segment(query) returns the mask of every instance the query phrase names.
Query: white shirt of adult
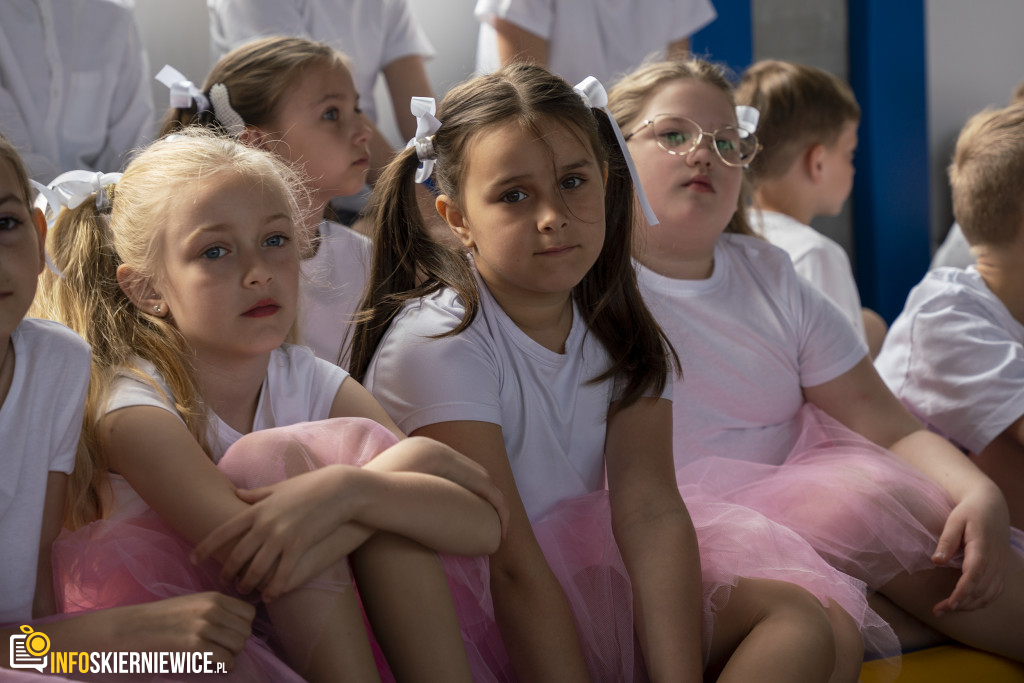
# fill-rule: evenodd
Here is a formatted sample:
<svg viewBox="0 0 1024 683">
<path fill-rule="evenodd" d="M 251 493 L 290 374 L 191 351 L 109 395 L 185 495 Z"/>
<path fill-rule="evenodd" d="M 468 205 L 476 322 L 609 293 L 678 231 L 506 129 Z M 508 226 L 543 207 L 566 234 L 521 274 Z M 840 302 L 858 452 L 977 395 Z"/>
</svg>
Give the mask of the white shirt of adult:
<svg viewBox="0 0 1024 683">
<path fill-rule="evenodd" d="M 910 293 L 903 311 L 894 322 L 875 364 L 878 371 L 895 395 L 932 430 L 973 453 L 980 453 L 1000 434 L 1024 414 L 1024 327 L 989 288 L 973 265 L 966 269 L 942 268 L 929 272 Z"/>
<path fill-rule="evenodd" d="M 304 346 L 285 344 L 271 353 L 266 376 L 260 390 L 252 431 L 330 418 L 332 402 L 349 373 L 334 365 L 315 357 L 310 349 Z M 142 376 L 123 370 L 111 385 L 104 413 L 135 406 L 152 406 L 168 411 L 181 421 L 181 415 L 175 410 L 170 390 L 151 362 L 138 359 L 136 365 Z M 146 504 L 121 476 L 111 475 L 112 494 L 108 517 L 121 518 L 134 516 L 147 509 Z M 212 413 L 208 420 L 206 439 L 213 461 L 217 463 L 230 446 L 244 435 Z"/>
<path fill-rule="evenodd" d="M 636 67 L 652 54 L 663 54 L 669 44 L 689 37 L 715 19 L 717 15 L 710 0 L 477 0 L 474 12 L 481 25 L 478 38 L 477 71 L 488 74 L 500 66 L 494 20 L 500 18 L 548 41 L 548 68 L 571 83 L 576 83 L 591 75 L 606 83 Z"/>
<path fill-rule="evenodd" d="M 704 280 L 679 280 L 665 277 L 637 264 L 638 278 L 644 299 L 681 358 L 682 379 L 676 381 L 673 397 L 673 447 L 677 469 L 703 457 L 718 456 L 772 464 L 782 464 L 797 440 L 799 426 L 797 416 L 804 403 L 802 387 L 816 386 L 844 374 L 868 354 L 865 344 L 835 305 L 795 271 L 787 253 L 759 238 L 725 233 L 715 246 L 713 275 Z"/>
<path fill-rule="evenodd" d="M 776 212 L 751 209 L 748 213 L 750 225 L 771 243 L 783 249 L 789 254 L 797 273 L 815 285 L 839 307 L 862 338 L 866 340 L 860 297 L 847 253 L 838 243 L 809 226 L 788 215 Z"/>
<path fill-rule="evenodd" d="M 604 446 L 608 408 L 614 397 L 614 379 L 591 385 L 588 381 L 607 369 L 611 361 L 603 347 L 587 330 L 577 310 L 562 354 L 551 351 L 526 335 L 507 315 L 480 280 L 480 307 L 470 327 L 454 336 L 431 338 L 457 327 L 466 308 L 454 291 L 446 289 L 406 304 L 383 337 L 363 382 L 406 434 L 424 426 L 451 421 L 477 421 L 500 425 L 514 479 L 529 518 L 534 521 L 557 502 L 601 489 L 604 485 Z"/>
<path fill-rule="evenodd" d="M 0 624 L 31 620 L 48 474 L 52 472 L 71 473 L 74 467 L 90 373 L 91 349 L 79 336 L 60 324 L 47 320 L 24 319 L 13 332 L 14 370 L 9 393 L 0 408 L 0 543 Z"/>
<path fill-rule="evenodd" d="M 299 36 L 326 43 L 348 56 L 356 89 L 360 96 L 360 106 L 372 122 L 377 120 L 374 90 L 378 75 L 384 67 L 400 58 L 411 56 L 433 57 L 434 51 L 425 34 L 412 17 L 407 0 L 207 0 L 210 17 L 211 49 L 214 62 L 237 46 L 260 37 L 275 35 Z"/>
<path fill-rule="evenodd" d="M 0 3 L 0 130 L 20 152 L 33 179 L 46 183 L 67 170 L 85 169 L 106 172 L 118 171 L 126 162 L 128 153 L 151 139 L 154 129 L 148 62 L 130 9 L 112 0 L 5 0 Z"/>
<path fill-rule="evenodd" d="M 338 223 L 323 221 L 320 226 L 320 242 L 316 255 L 302 262 L 302 278 L 300 282 L 300 341 L 311 348 L 318 357 L 347 369 L 349 358 L 347 346 L 352 334 L 354 316 L 358 309 L 372 262 L 372 240 Z"/>
</svg>

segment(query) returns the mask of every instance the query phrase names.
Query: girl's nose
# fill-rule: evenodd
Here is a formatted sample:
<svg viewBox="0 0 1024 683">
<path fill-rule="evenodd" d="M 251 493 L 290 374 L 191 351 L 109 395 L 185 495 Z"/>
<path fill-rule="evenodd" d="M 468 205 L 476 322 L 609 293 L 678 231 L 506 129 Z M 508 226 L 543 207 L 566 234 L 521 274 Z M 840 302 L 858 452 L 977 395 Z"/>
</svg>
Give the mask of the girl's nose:
<svg viewBox="0 0 1024 683">
<path fill-rule="evenodd" d="M 555 197 L 550 201 L 545 203 L 538 224 L 538 229 L 542 232 L 550 232 L 568 227 L 568 212 L 563 200 L 559 197 Z"/>
<path fill-rule="evenodd" d="M 715 143 L 713 139 L 708 135 L 704 135 L 697 146 L 686 155 L 686 159 L 687 163 L 697 166 L 701 165 L 710 166 L 716 158 L 716 152 L 711 148 Z"/>
<path fill-rule="evenodd" d="M 365 115 L 361 114 L 357 120 L 354 141 L 358 144 L 364 144 L 368 143 L 372 135 L 372 125 Z"/>
</svg>

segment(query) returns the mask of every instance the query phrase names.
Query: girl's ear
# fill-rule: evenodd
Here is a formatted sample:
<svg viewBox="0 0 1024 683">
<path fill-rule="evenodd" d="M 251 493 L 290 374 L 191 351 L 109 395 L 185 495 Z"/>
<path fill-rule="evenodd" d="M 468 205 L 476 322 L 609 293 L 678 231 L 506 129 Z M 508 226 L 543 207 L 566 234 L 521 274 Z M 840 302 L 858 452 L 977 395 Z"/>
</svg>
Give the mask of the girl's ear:
<svg viewBox="0 0 1024 683">
<path fill-rule="evenodd" d="M 38 272 L 42 273 L 46 266 L 46 256 L 45 247 L 47 231 L 47 226 L 45 217 L 40 209 L 37 208 L 32 211 L 32 221 L 37 231 L 38 249 L 39 263 Z"/>
<path fill-rule="evenodd" d="M 439 215 L 442 217 L 462 244 L 468 249 L 472 249 L 476 246 L 463 213 L 456 203 L 447 195 L 441 194 L 435 199 L 435 206 Z"/>
<path fill-rule="evenodd" d="M 238 142 L 246 145 L 252 147 L 262 148 L 267 138 L 267 134 L 255 126 L 247 124 L 242 132 L 237 137 Z"/>
<path fill-rule="evenodd" d="M 151 280 L 140 275 L 133 267 L 123 264 L 117 268 L 117 277 L 118 285 L 132 303 L 142 312 L 159 317 L 165 317 L 170 313 L 168 303 L 152 285 Z"/>
<path fill-rule="evenodd" d="M 804 157 L 805 170 L 809 178 L 815 183 L 821 181 L 824 165 L 824 158 L 827 150 L 823 144 L 818 143 L 807 148 Z"/>
</svg>

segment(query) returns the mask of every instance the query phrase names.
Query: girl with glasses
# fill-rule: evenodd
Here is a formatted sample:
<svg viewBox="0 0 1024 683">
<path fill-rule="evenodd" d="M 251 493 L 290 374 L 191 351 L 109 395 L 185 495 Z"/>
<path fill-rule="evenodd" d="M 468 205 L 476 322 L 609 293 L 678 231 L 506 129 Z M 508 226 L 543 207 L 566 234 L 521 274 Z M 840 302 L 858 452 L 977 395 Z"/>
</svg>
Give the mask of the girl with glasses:
<svg viewBox="0 0 1024 683">
<path fill-rule="evenodd" d="M 706 133 L 683 154 L 674 153 L 646 122 L 667 114 L 688 119 L 707 132 L 738 125 L 730 86 L 715 66 L 695 60 L 645 65 L 623 79 L 610 93 L 610 109 L 624 130 L 634 131 L 628 144 L 659 225 L 640 222 L 634 252 L 643 297 L 680 355 L 683 376 L 673 393 L 673 442 L 677 479 L 682 485 L 698 482 L 707 490 L 754 508 L 805 537 L 832 565 L 863 581 L 918 618 L 954 639 L 1022 660 L 1024 644 L 1012 626 L 1024 617 L 1024 557 L 1012 546 L 1006 503 L 997 487 L 948 442 L 922 428 L 885 387 L 873 369 L 865 344 L 841 313 L 821 292 L 797 275 L 787 253 L 750 234 L 745 211 L 745 170 L 727 159 Z M 742 119 L 753 122 L 752 112 L 741 109 Z M 1024 535 L 1012 532 L 1017 549 Z"/>
</svg>

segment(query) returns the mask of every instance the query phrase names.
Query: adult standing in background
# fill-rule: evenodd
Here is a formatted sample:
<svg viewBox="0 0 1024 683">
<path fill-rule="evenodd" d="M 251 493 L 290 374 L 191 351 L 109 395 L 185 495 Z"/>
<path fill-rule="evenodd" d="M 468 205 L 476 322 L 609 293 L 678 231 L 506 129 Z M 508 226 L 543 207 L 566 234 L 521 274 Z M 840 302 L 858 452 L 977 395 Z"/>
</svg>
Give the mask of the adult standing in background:
<svg viewBox="0 0 1024 683">
<path fill-rule="evenodd" d="M 416 123 L 409 111 L 410 97 L 432 95 L 424 64 L 425 59 L 433 56 L 433 49 L 422 29 L 415 23 L 406 0 L 207 0 L 210 16 L 211 45 L 216 60 L 235 47 L 255 38 L 276 35 L 300 36 L 328 44 L 352 59 L 350 67 L 363 111 L 372 123 L 378 121 L 373 89 L 379 74 L 383 73 L 394 108 L 397 125 L 404 139 L 414 137 Z M 392 147 L 375 127 L 371 141 L 371 174 L 389 161 L 393 153 Z"/>
<path fill-rule="evenodd" d="M 128 152 L 152 137 L 153 105 L 151 101 L 147 59 L 130 9 L 112 0 L 3 0 L 0 4 L 0 130 L 20 152 L 33 179 L 46 183 L 66 170 L 87 169 L 105 172 L 118 171 L 125 162 Z"/>
<path fill-rule="evenodd" d="M 572 84 L 592 75 L 606 83 L 637 66 L 651 55 L 669 59 L 685 56 L 689 51 L 689 37 L 715 19 L 717 15 L 710 0 L 477 0 L 474 12 L 481 23 L 477 57 L 477 70 L 486 74 L 519 57 L 547 67 Z"/>
</svg>

